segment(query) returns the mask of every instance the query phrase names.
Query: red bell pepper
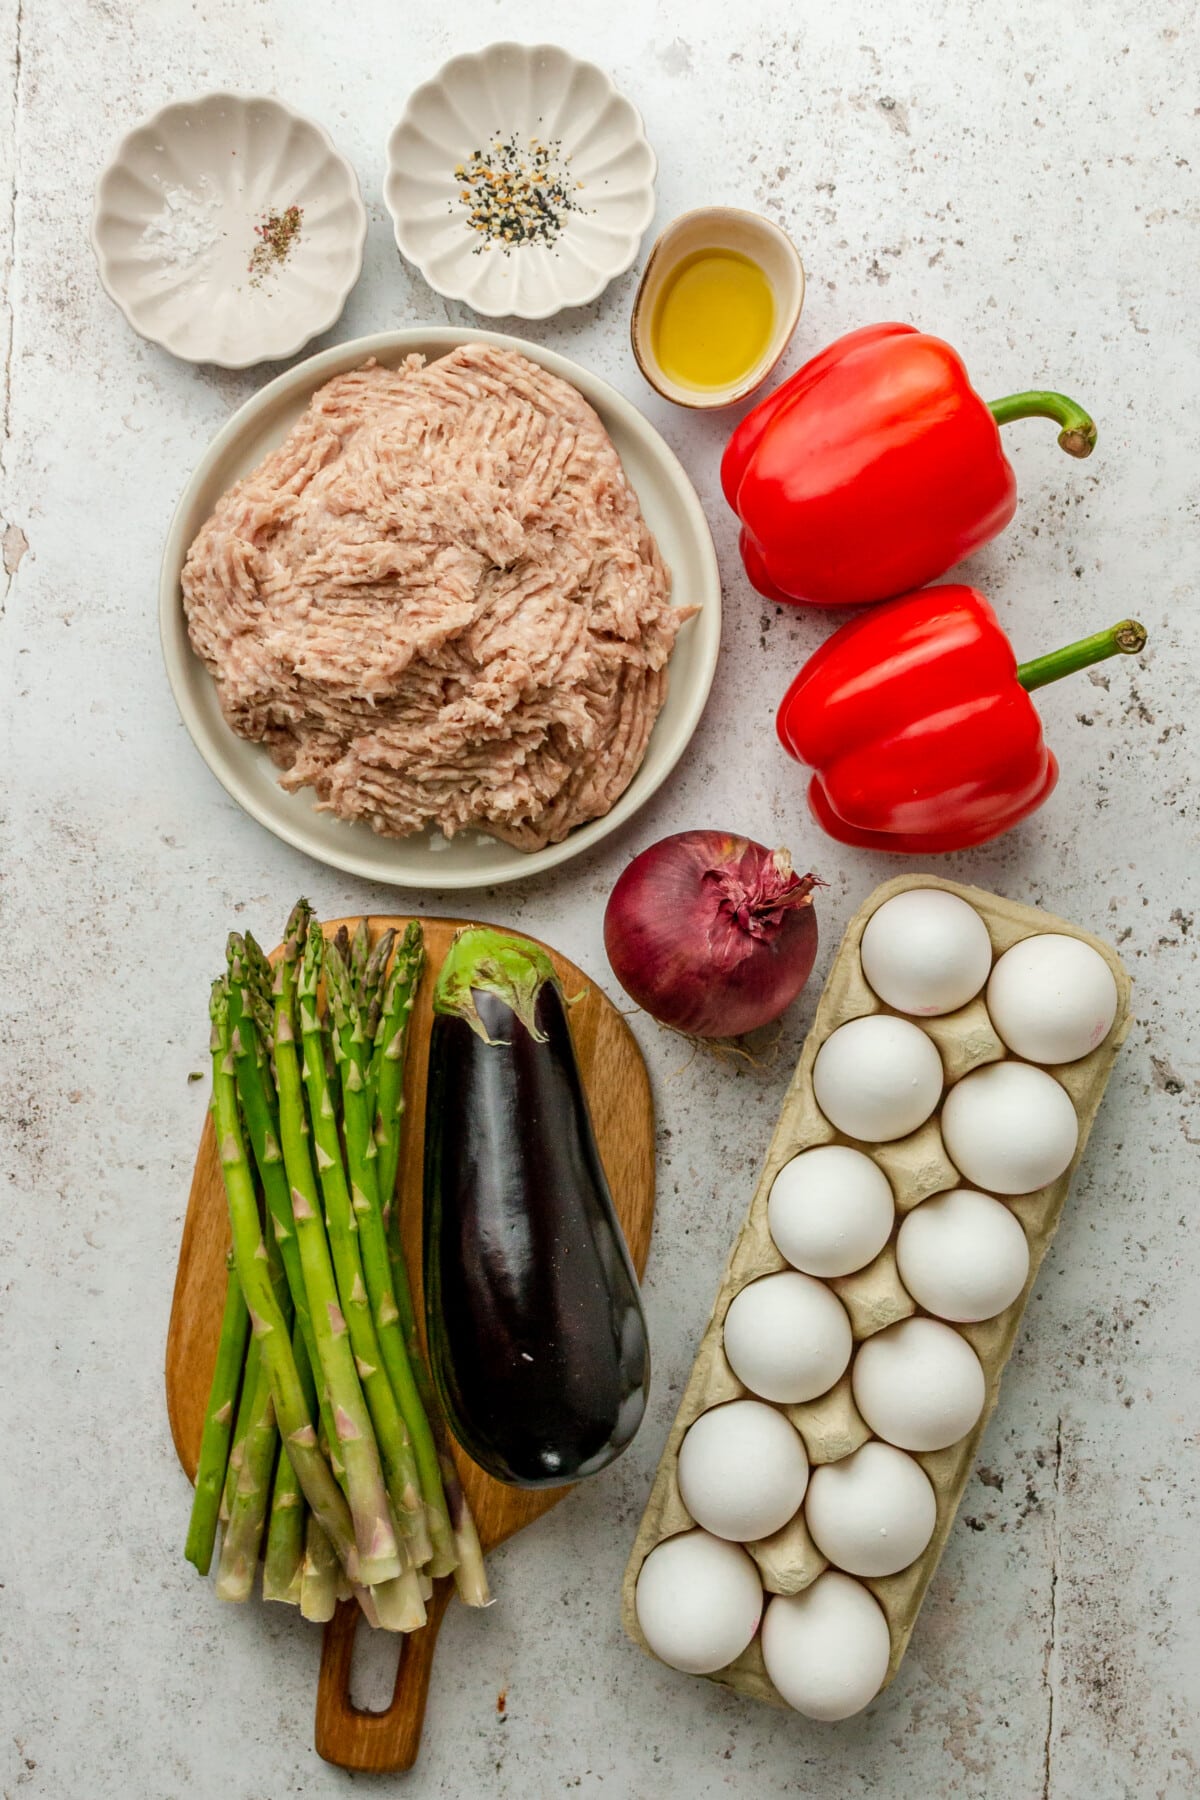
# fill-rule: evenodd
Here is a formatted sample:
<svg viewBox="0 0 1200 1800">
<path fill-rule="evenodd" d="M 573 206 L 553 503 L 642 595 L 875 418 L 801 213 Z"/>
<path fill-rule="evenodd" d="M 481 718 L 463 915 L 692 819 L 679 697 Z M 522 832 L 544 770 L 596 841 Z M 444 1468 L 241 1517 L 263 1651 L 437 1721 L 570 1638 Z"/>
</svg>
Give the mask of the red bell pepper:
<svg viewBox="0 0 1200 1800">
<path fill-rule="evenodd" d="M 1059 775 L 1028 690 L 1121 652 L 1135 654 L 1145 646 L 1146 630 L 1132 619 L 1021 667 L 985 596 L 966 586 L 945 584 L 895 599 L 840 628 L 815 652 L 793 682 L 778 711 L 777 728 L 786 751 L 816 771 L 808 789 L 811 811 L 825 831 L 840 842 L 902 853 L 946 852 L 982 843 L 1010 829 L 1046 801 Z"/>
<path fill-rule="evenodd" d="M 852 332 L 833 343 L 766 398 L 736 428 L 724 454 L 721 472 L 724 495 L 743 523 L 739 548 L 754 588 L 773 601 L 832 606 L 876 601 L 920 587 L 978 549 L 1007 526 L 1016 508 L 1016 483 L 997 426 L 1028 415 L 1050 417 L 1060 425 L 1059 444 L 1076 458 L 1088 456 L 1096 441 L 1095 423 L 1075 402 L 1058 393 L 1031 390 L 987 405 L 973 389 L 961 359 L 949 345 L 906 324 L 886 323 Z"/>
</svg>

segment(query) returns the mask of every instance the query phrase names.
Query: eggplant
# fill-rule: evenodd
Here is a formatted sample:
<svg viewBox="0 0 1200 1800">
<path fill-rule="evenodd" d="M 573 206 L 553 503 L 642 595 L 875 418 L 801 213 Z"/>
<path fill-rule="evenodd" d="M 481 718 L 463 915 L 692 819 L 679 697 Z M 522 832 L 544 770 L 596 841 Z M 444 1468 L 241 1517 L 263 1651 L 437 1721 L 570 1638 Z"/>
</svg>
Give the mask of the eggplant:
<svg viewBox="0 0 1200 1800">
<path fill-rule="evenodd" d="M 425 1125 L 424 1254 L 427 1335 L 435 1384 L 450 1426 L 467 1453 L 498 1481 L 522 1487 L 555 1486 L 589 1476 L 609 1464 L 630 1443 L 644 1416 L 649 1382 L 648 1338 L 636 1280 L 602 1167 L 571 1038 L 563 989 L 546 952 L 537 944 L 493 929 L 471 927 L 457 933 L 440 972 L 433 999 Z"/>
</svg>

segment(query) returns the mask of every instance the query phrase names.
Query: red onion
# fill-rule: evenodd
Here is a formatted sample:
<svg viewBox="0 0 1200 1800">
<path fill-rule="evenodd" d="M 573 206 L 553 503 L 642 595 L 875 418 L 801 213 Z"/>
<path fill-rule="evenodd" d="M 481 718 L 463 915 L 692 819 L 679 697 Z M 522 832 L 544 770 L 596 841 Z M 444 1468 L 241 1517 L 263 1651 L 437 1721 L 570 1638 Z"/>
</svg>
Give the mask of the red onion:
<svg viewBox="0 0 1200 1800">
<path fill-rule="evenodd" d="M 660 1022 L 693 1036 L 733 1038 L 775 1020 L 801 991 L 813 966 L 818 937 L 811 892 L 821 883 L 815 875 L 796 876 L 787 849 L 771 851 L 747 838 L 717 831 L 689 831 L 666 837 L 637 856 L 617 881 L 607 904 L 604 929 L 606 951 L 617 979 L 633 999 Z"/>
</svg>

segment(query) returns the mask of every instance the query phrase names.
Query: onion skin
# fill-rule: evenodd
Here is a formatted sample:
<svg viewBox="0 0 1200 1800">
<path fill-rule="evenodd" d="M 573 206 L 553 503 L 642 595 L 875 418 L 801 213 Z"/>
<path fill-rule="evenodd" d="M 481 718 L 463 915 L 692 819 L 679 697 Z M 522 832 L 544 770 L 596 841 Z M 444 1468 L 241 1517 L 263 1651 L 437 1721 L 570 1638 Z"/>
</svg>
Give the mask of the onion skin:
<svg viewBox="0 0 1200 1800">
<path fill-rule="evenodd" d="M 811 893 L 821 884 L 815 875 L 797 876 L 787 850 L 772 851 L 738 834 L 715 831 L 689 831 L 666 837 L 637 856 L 617 881 L 607 904 L 604 927 L 605 947 L 615 975 L 630 997 L 661 1023 L 689 1035 L 706 1038 L 735 1038 L 776 1020 L 802 990 L 814 964 L 818 935 Z"/>
</svg>

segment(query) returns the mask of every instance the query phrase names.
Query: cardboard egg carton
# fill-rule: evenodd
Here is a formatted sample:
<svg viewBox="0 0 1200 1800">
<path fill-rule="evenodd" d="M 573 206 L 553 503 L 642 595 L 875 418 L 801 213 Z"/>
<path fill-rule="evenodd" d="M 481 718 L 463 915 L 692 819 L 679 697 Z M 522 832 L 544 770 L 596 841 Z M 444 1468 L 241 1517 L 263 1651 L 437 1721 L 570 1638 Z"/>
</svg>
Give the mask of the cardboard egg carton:
<svg viewBox="0 0 1200 1800">
<path fill-rule="evenodd" d="M 828 1282 L 849 1313 L 855 1342 L 923 1310 L 909 1297 L 899 1276 L 894 1249 L 896 1231 L 903 1216 L 924 1199 L 966 1183 L 946 1153 L 939 1127 L 941 1101 L 932 1118 L 907 1138 L 883 1144 L 865 1144 L 835 1131 L 816 1106 L 811 1074 L 817 1051 L 836 1028 L 862 1015 L 894 1011 L 875 997 L 862 972 L 859 950 L 865 924 L 882 903 L 911 888 L 938 888 L 963 898 L 981 915 L 991 937 L 994 959 L 1024 937 L 1050 932 L 1077 937 L 1098 951 L 1112 970 L 1119 994 L 1115 1021 L 1105 1040 L 1083 1059 L 1047 1070 L 1066 1088 L 1079 1118 L 1077 1153 L 1062 1177 L 1036 1192 L 1005 1199 L 1029 1239 L 1030 1267 L 1025 1290 L 1003 1313 L 982 1323 L 954 1325 L 976 1350 L 987 1380 L 984 1408 L 971 1433 L 947 1449 L 914 1455 L 936 1490 L 937 1520 L 929 1545 L 911 1566 L 889 1577 L 861 1578 L 885 1612 L 892 1646 L 885 1687 L 897 1671 L 959 1505 L 1032 1289 L 1087 1141 L 1117 1050 L 1130 1026 L 1130 979 L 1112 948 L 1091 934 L 1033 907 L 927 875 L 906 875 L 878 887 L 852 921 L 838 951 L 785 1100 L 745 1224 L 735 1243 L 637 1533 L 623 1582 L 623 1622 L 628 1635 L 651 1655 L 637 1619 L 633 1595 L 642 1563 L 657 1543 L 693 1526 L 676 1481 L 681 1439 L 698 1415 L 721 1402 L 751 1395 L 727 1363 L 723 1348 L 724 1318 L 731 1300 L 747 1283 L 790 1266 L 775 1247 L 767 1223 L 768 1196 L 778 1171 L 798 1153 L 816 1146 L 840 1142 L 866 1151 L 888 1175 L 896 1201 L 896 1224 L 887 1247 L 864 1269 Z M 803 1437 L 811 1465 L 833 1462 L 851 1454 L 873 1435 L 854 1406 L 849 1369 L 827 1395 L 783 1409 Z M 1008 1056 L 980 996 L 955 1013 L 916 1021 L 938 1046 L 948 1088 L 971 1070 Z M 769 1540 L 745 1546 L 756 1561 L 767 1595 L 799 1593 L 829 1565 L 807 1531 L 802 1510 Z M 707 1677 L 746 1695 L 783 1705 L 765 1670 L 758 1635 L 737 1661 Z"/>
</svg>

